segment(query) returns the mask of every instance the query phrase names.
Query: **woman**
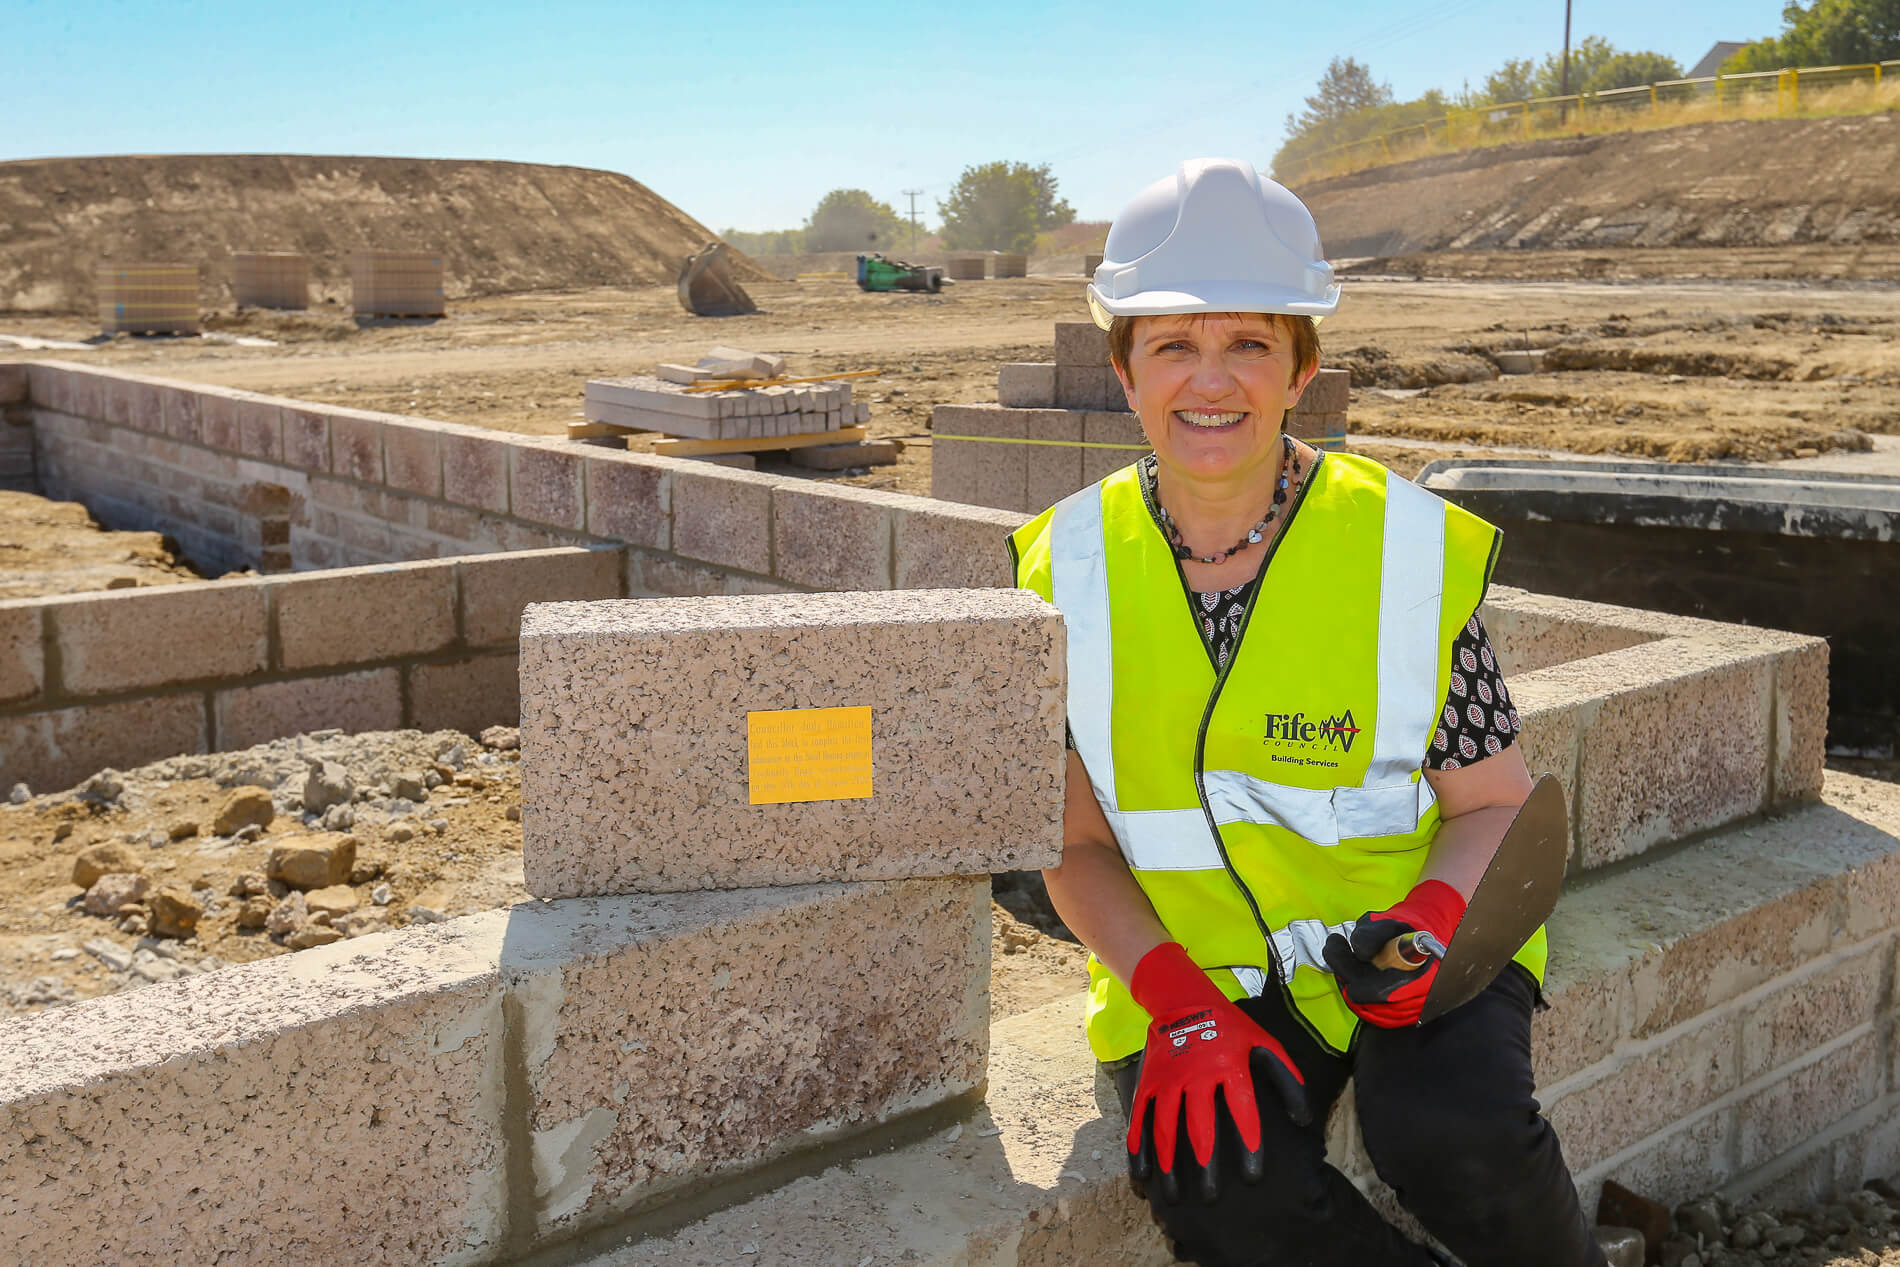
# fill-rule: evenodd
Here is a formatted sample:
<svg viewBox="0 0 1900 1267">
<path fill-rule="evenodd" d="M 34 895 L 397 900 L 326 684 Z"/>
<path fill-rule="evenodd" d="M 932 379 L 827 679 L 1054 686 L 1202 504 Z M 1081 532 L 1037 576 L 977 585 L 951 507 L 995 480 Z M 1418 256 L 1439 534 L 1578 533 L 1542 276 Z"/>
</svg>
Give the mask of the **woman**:
<svg viewBox="0 0 1900 1267">
<path fill-rule="evenodd" d="M 1128 1109 L 1130 1167 L 1183 1258 L 1212 1267 L 1247 1264 L 1415 1265 L 1445 1261 L 1397 1233 L 1324 1158 L 1324 1120 L 1349 1076 L 1372 1164 L 1421 1223 L 1470 1267 L 1602 1263 L 1553 1133 L 1533 1101 L 1528 1032 L 1546 954 L 1541 930 L 1479 998 L 1423 1027 L 1417 1022 L 1438 961 L 1404 971 L 1373 966 L 1385 943 L 1411 930 L 1449 941 L 1490 856 L 1531 787 L 1503 683 L 1477 613 L 1499 542 L 1496 529 L 1354 455 L 1322 454 L 1282 433 L 1284 419 L 1318 369 L 1317 319 L 1334 312 L 1339 294 L 1306 207 L 1243 161 L 1195 159 L 1139 194 L 1113 223 L 1089 301 L 1153 454 L 1062 502 L 1011 536 L 1019 583 L 1056 603 L 1068 626 L 1070 752 L 1063 865 L 1044 874 L 1054 906 L 1091 950 L 1088 1036 Z"/>
</svg>

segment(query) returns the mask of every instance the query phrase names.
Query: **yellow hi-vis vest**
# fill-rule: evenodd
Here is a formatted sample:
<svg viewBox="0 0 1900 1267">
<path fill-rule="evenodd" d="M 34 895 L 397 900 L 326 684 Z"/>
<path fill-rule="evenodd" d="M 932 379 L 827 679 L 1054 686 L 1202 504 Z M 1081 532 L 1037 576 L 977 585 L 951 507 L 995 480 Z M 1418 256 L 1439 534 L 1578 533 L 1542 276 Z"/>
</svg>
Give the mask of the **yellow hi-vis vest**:
<svg viewBox="0 0 1900 1267">
<path fill-rule="evenodd" d="M 1333 452 L 1314 467 L 1271 553 L 1224 673 L 1212 665 L 1175 558 L 1151 516 L 1132 465 L 1067 498 L 1010 536 L 1018 583 L 1055 604 L 1066 618 L 1069 732 L 1120 850 L 1166 928 L 1232 999 L 1281 988 L 1318 1038 L 1335 1051 L 1348 1051 L 1357 1026 L 1320 954 L 1327 935 L 1403 898 L 1418 877 L 1441 818 L 1421 768 L 1448 692 L 1450 648 L 1486 589 L 1499 538 L 1496 528 L 1360 457 Z M 1150 1017 L 1092 955 L 1087 1030 L 1097 1059 L 1114 1061 L 1141 1051 Z M 1542 929 L 1516 956 L 1541 981 L 1547 953 Z"/>
</svg>

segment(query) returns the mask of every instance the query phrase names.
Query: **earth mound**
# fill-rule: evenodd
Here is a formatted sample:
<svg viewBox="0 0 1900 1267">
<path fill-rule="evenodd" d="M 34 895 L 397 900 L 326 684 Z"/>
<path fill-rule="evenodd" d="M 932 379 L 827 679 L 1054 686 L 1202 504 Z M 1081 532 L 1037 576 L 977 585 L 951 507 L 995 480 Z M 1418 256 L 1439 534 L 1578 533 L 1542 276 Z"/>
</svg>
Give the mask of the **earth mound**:
<svg viewBox="0 0 1900 1267">
<path fill-rule="evenodd" d="M 229 306 L 233 251 L 296 251 L 312 257 L 312 301 L 348 302 L 348 254 L 358 248 L 432 250 L 443 254 L 448 297 L 581 287 L 673 284 L 683 258 L 715 238 L 713 231 L 626 175 L 587 168 L 469 160 L 280 155 L 171 155 L 37 159 L 0 163 L 0 312 L 83 312 L 94 305 L 94 266 L 103 261 L 198 263 L 205 306 Z M 735 252 L 733 269 L 741 281 L 766 280 L 769 275 Z"/>
<path fill-rule="evenodd" d="M 1557 138 L 1435 156 L 1303 184 L 1297 189 L 1315 215 L 1327 253 L 1335 259 L 1438 251 L 1599 249 L 1623 247 L 1752 247 L 1810 243 L 1839 246 L 1900 242 L 1900 203 L 1895 202 L 1892 172 L 1900 168 L 1900 111 L 1858 116 L 1718 122 L 1645 131 Z"/>
</svg>

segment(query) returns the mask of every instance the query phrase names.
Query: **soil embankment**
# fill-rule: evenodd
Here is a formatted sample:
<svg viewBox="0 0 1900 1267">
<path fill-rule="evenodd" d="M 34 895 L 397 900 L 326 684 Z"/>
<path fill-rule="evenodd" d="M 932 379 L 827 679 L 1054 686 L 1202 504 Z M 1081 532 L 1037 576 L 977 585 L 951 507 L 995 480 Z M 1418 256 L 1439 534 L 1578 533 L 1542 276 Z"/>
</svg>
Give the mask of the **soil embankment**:
<svg viewBox="0 0 1900 1267">
<path fill-rule="evenodd" d="M 1892 172 L 1900 168 L 1900 112 L 1858 116 L 1720 122 L 1646 131 L 1561 138 L 1440 155 L 1304 184 L 1297 191 L 1313 210 L 1329 254 L 1338 258 L 1470 250 L 1599 250 L 1615 248 L 1760 248 L 1807 242 L 1842 247 L 1900 243 L 1900 203 L 1895 202 Z"/>
<path fill-rule="evenodd" d="M 205 307 L 229 307 L 232 251 L 295 251 L 311 256 L 313 301 L 348 302 L 348 253 L 359 248 L 436 250 L 443 254 L 448 297 L 581 287 L 672 284 L 682 258 L 715 238 L 714 232 L 625 174 L 584 168 L 466 160 L 280 155 L 174 155 L 39 159 L 0 163 L 0 312 L 86 312 L 94 302 L 94 268 L 101 261 L 198 263 Z M 741 282 L 769 276 L 742 256 L 734 262 Z"/>
</svg>

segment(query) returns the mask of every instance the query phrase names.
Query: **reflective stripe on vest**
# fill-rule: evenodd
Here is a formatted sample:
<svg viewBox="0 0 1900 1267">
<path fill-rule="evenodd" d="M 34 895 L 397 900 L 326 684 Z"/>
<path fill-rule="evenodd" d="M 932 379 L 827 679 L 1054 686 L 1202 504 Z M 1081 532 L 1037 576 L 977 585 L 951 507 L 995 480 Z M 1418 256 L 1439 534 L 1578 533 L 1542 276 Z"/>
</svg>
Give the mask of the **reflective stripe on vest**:
<svg viewBox="0 0 1900 1267">
<path fill-rule="evenodd" d="M 1446 504 L 1406 481 L 1394 478 L 1386 484 L 1378 644 L 1378 705 L 1371 761 L 1361 786 L 1314 790 L 1271 783 L 1234 770 L 1206 770 L 1203 783 L 1215 824 L 1252 823 L 1288 828 L 1316 845 L 1336 845 L 1346 839 L 1400 835 L 1416 832 L 1435 799 L 1427 782 L 1419 777 L 1420 736 L 1430 738 L 1439 708 L 1435 643 L 1407 632 L 1440 624 Z M 1103 531 L 1102 488 L 1097 483 L 1059 502 L 1051 519 L 1052 596 L 1067 625 L 1068 715 L 1072 739 L 1122 853 L 1132 869 L 1161 871 L 1220 870 L 1225 865 L 1201 807 L 1124 812 L 1117 801 L 1112 743 L 1112 636 Z"/>
</svg>

